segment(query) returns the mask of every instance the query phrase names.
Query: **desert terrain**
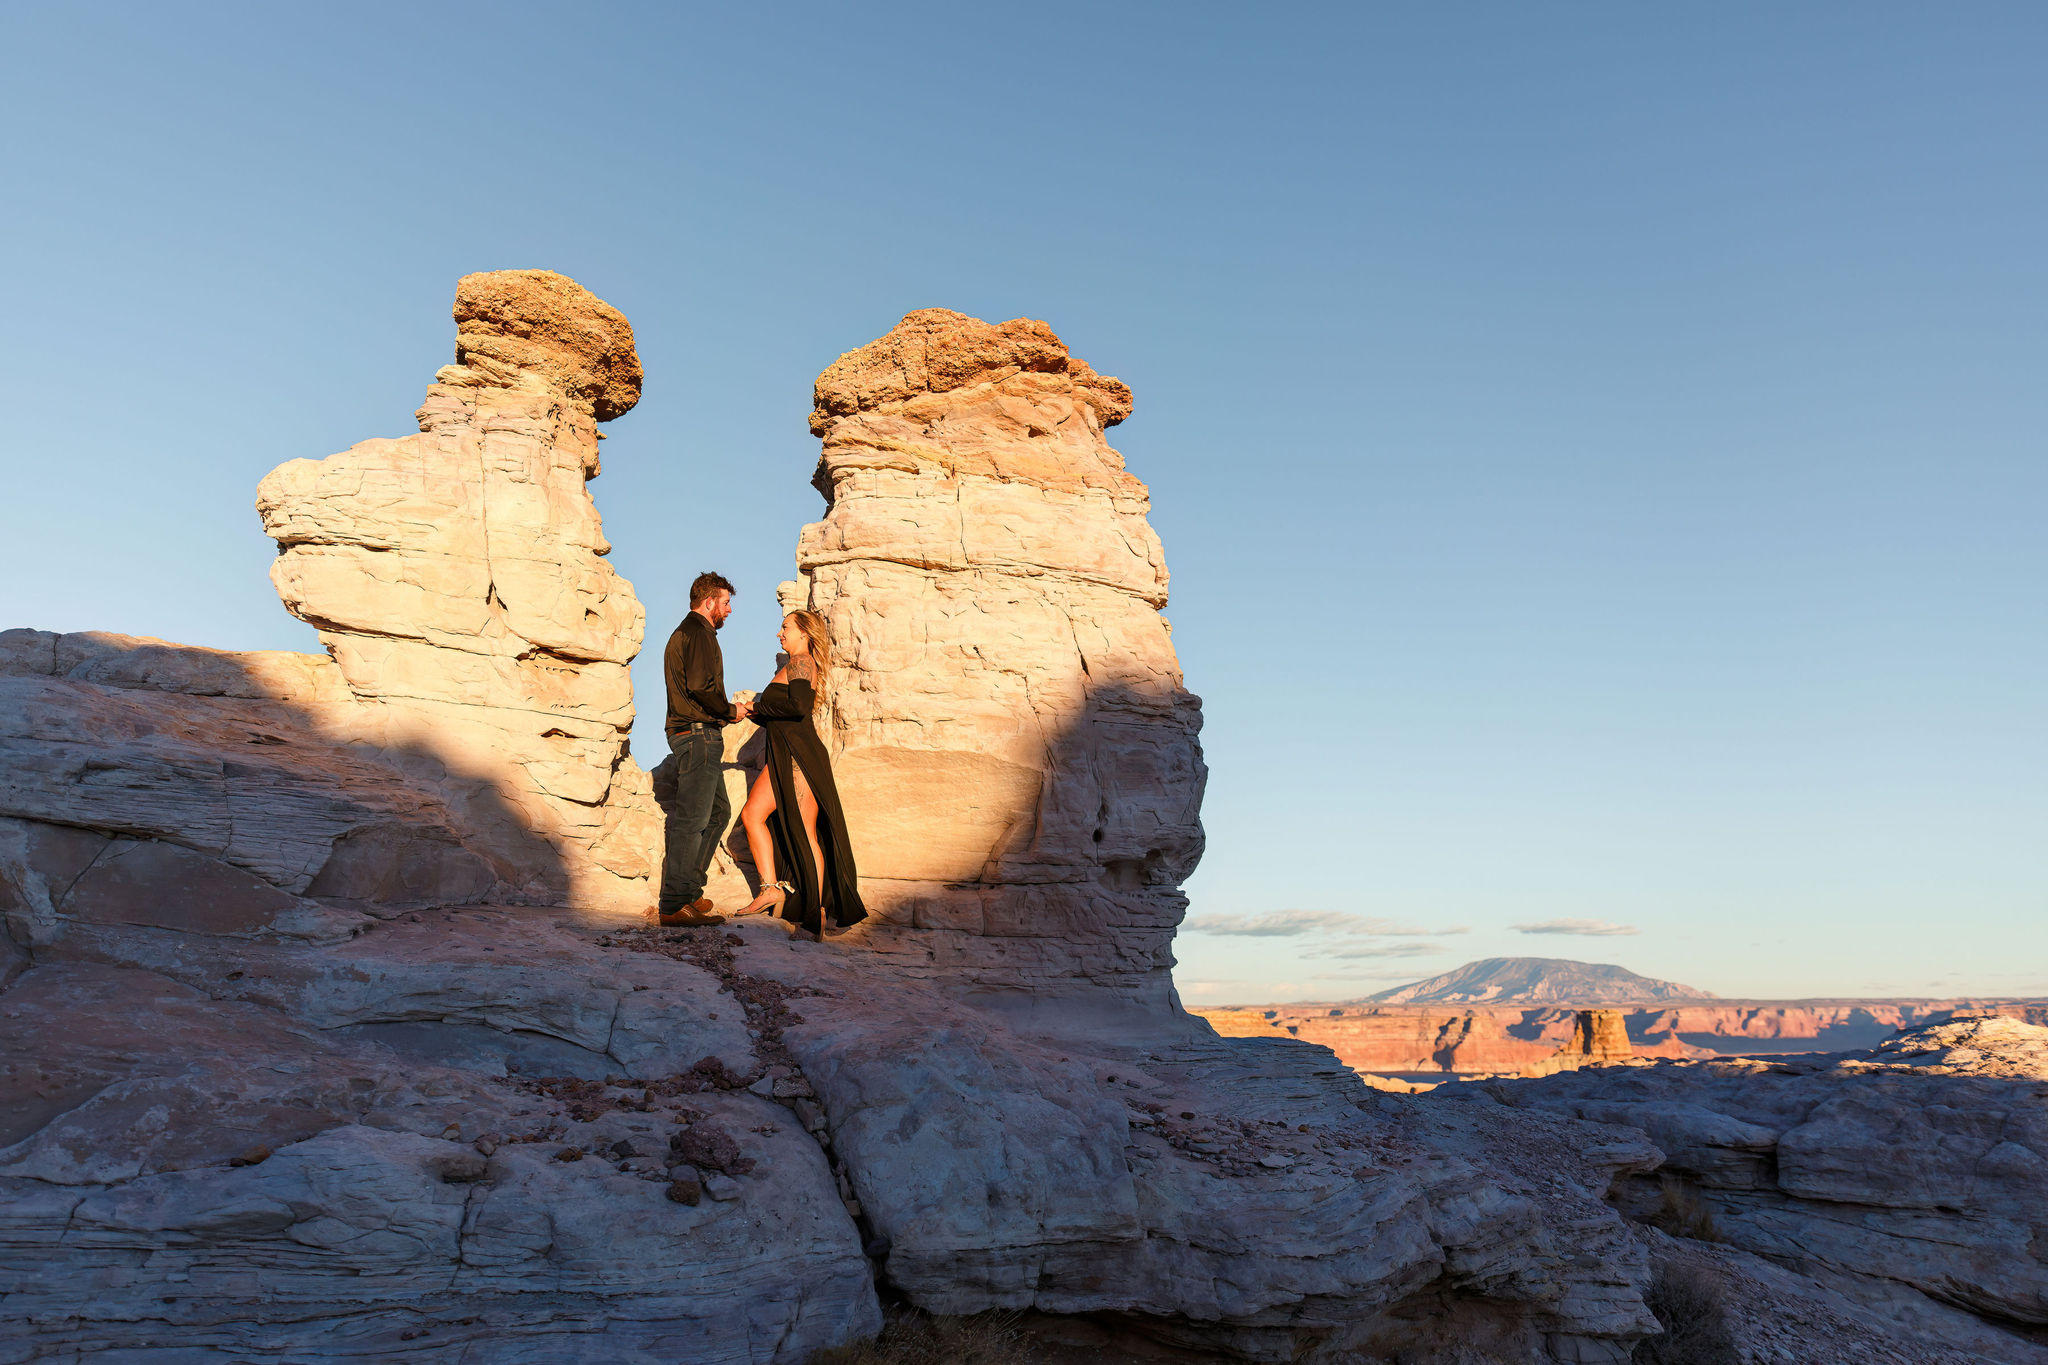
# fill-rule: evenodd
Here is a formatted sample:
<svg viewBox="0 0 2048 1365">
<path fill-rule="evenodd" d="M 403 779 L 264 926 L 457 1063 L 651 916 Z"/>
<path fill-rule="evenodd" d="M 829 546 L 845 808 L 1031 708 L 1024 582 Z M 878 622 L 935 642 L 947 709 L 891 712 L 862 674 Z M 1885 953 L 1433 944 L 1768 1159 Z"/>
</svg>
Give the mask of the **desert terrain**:
<svg viewBox="0 0 2048 1365">
<path fill-rule="evenodd" d="M 1709 1329 L 1746 1365 L 2044 1365 L 2048 1311 L 2048 1031 L 2033 1004 L 1969 1010 L 1950 1002 L 1732 1002 L 1597 963 L 1493 959 L 1359 1003 L 1185 1012 L 1172 985 L 1172 947 L 1203 844 L 1201 718 L 1164 621 L 1167 574 L 1145 487 L 1106 439 L 1135 401 L 1040 323 L 923 309 L 825 369 L 813 392 L 822 516 L 802 529 L 783 602 L 829 613 L 842 683 L 823 722 L 849 806 L 888 813 L 858 832 L 866 922 L 821 939 L 773 917 L 666 930 L 649 921 L 663 808 L 629 744 L 645 611 L 616 570 L 588 484 L 601 473 L 598 428 L 639 401 L 642 368 L 626 318 L 563 275 L 501 270 L 457 284 L 455 362 L 435 372 L 412 433 L 278 466 L 257 488 L 280 601 L 319 631 L 323 653 L 236 653 L 97 631 L 0 630 L 0 1362 L 238 1359 L 827 1365 L 900 1319 L 1002 1319 L 1111 1361 L 1619 1365 Z M 1839 1043 L 1882 1030 L 1874 1049 L 1764 1062 L 1702 1053 Z M 760 761 L 744 724 L 726 733 L 723 779 L 742 789 Z M 726 900 L 756 872 L 729 837 L 715 869 Z M 1467 1081 L 1403 1095 L 1363 1078 L 1406 1072 Z"/>
<path fill-rule="evenodd" d="M 2048 1026 L 2048 1001 L 1983 998 L 1748 1000 L 1722 998 L 1692 986 L 1638 975 L 1619 966 L 1550 958 L 1484 958 L 1438 976 L 1398 986 L 1358 1000 L 1210 1007 L 1193 1010 L 1226 1037 L 1292 1037 L 1330 1048 L 1346 1066 L 1364 1075 L 1422 1081 L 1541 1072 L 1588 1025 L 1580 1017 L 1592 1010 L 1601 1015 L 1603 1059 L 1751 1057 L 1870 1049 L 1903 1032 L 1967 1013 L 1989 1013 Z"/>
</svg>

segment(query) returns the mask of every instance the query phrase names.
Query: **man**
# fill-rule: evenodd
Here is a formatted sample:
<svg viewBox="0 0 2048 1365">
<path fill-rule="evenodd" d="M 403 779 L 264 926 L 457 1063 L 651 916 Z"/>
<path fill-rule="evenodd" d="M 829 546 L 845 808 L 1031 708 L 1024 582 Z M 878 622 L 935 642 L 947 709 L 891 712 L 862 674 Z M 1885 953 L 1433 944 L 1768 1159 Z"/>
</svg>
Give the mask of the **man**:
<svg viewBox="0 0 2048 1365">
<path fill-rule="evenodd" d="M 689 612 L 667 642 L 664 664 L 668 709 L 665 729 L 672 754 L 657 775 L 657 793 L 666 809 L 665 848 L 657 912 L 658 923 L 667 927 L 724 923 L 703 893 L 709 865 L 731 814 L 722 774 L 723 726 L 746 717 L 747 708 L 726 698 L 721 651 L 716 636 L 732 612 L 733 585 L 719 573 L 705 572 L 692 581 Z"/>
</svg>

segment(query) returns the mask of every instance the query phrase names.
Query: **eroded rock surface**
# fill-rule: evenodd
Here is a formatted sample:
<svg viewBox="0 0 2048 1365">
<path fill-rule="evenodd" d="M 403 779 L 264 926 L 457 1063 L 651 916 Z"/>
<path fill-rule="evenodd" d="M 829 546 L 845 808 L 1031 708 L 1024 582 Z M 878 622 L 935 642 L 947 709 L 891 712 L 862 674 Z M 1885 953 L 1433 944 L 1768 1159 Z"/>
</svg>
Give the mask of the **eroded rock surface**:
<svg viewBox="0 0 2048 1365">
<path fill-rule="evenodd" d="M 938 308 L 913 313 L 886 336 L 842 357 L 818 378 L 812 425 L 824 444 L 816 481 L 831 505 L 799 538 L 798 578 L 787 599 L 825 614 L 838 666 L 828 736 L 873 919 L 860 941 L 911 973 L 991 992 L 1102 989 L 1163 1010 L 1169 1005 L 1170 937 L 1186 906 L 1178 887 L 1201 853 L 1199 702 L 1185 689 L 1163 616 L 1168 580 L 1160 542 L 1148 524 L 1149 494 L 1104 436 L 1132 410 L 1129 389 L 1077 360 L 1045 324 L 1022 319 L 994 325 Z"/>
<path fill-rule="evenodd" d="M 357 903 L 457 903 L 482 900 L 522 866 L 546 867 L 553 849 L 529 834 L 496 862 L 480 853 L 471 832 L 485 797 L 458 813 L 433 779 L 443 771 L 431 755 L 351 742 L 346 721 L 358 714 L 335 665 L 324 657 L 277 652 L 230 654 L 120 635 L 0 631 L 0 912 L 12 940 L 26 950 L 57 940 L 71 924 L 154 925 L 219 933 L 347 934 L 356 916 L 335 907 Z"/>
<path fill-rule="evenodd" d="M 1992 1014 L 1926 1025 L 1866 1053 L 1814 1058 L 1680 1062 L 1585 1069 L 1538 1080 L 1489 1082 L 1482 1088 L 1510 1105 L 1640 1128 L 1667 1154 L 1660 1176 L 1680 1178 L 1679 1197 L 1699 1200 L 1719 1235 L 1734 1245 L 1809 1274 L 1906 1287 L 1994 1322 L 2035 1330 L 2048 1325 L 2048 1057 L 2048 1029 Z M 1672 1196 L 1647 1176 L 1626 1193 L 1625 1205 L 1647 1213 Z"/>
<path fill-rule="evenodd" d="M 871 959 L 747 928 L 734 968 L 747 978 L 802 989 L 782 1039 L 816 1097 L 821 1127 L 881 1248 L 881 1274 L 916 1305 L 950 1315 L 1000 1308 L 1087 1316 L 1133 1338 L 1246 1360 L 1322 1360 L 1334 1352 L 1398 1350 L 1413 1361 L 1447 1361 L 1484 1339 L 1502 1361 L 1623 1361 L 1631 1339 L 1652 1327 L 1639 1297 L 1648 1270 L 1639 1245 L 1602 1199 L 1618 1173 L 1649 1168 L 1660 1155 L 1635 1132 L 1513 1114 L 1494 1105 L 1429 1111 L 1372 1096 L 1321 1047 L 1164 1033 L 1044 1033 L 901 977 L 878 984 Z"/>
<path fill-rule="evenodd" d="M 8 1326 L 0 1360 L 64 1358 L 160 1348 L 293 1359 L 795 1361 L 880 1325 L 869 1265 L 823 1152 L 784 1107 L 743 1088 L 762 1074 L 744 1002 L 690 960 L 600 947 L 602 933 L 544 909 L 471 908 L 410 914 L 325 947 L 279 937 L 217 941 L 187 928 L 97 927 L 48 950 L 0 1001 L 0 1300 Z M 731 1171 L 677 1164 L 676 1149 L 713 1153 L 745 1144 Z"/>
<path fill-rule="evenodd" d="M 799 941 L 762 920 L 702 932 L 625 929 L 543 908 L 472 906 L 366 917 L 325 939 L 199 923 L 72 923 L 0 997 L 0 1294 L 10 1331 L 0 1361 L 176 1347 L 314 1359 L 797 1361 L 878 1326 L 875 1274 L 933 1312 L 1009 1307 L 1087 1315 L 1128 1336 L 1257 1361 L 1396 1342 L 1418 1360 L 1448 1359 L 1476 1331 L 1513 1361 L 1622 1361 L 1642 1316 L 1643 1254 L 1601 1197 L 1617 1175 L 1657 1161 L 1638 1134 L 1486 1106 L 1408 1111 L 1369 1096 L 1324 1050 L 1286 1041 L 1050 1037 L 898 977 L 881 987 L 870 955 Z"/>
<path fill-rule="evenodd" d="M 615 910 L 646 904 L 659 835 L 646 777 L 625 755 L 640 608 L 613 573 L 585 482 L 597 472 L 597 422 L 631 407 L 640 381 L 625 320 L 560 276 L 507 271 L 462 282 L 457 364 L 439 373 L 413 435 L 279 468 L 260 494 L 281 596 L 319 630 L 331 656 L 225 654 L 121 637 L 0 634 L 0 1059 L 0 1361 L 181 1352 L 296 1359 L 798 1362 L 878 1326 L 877 1276 L 934 1312 L 1029 1307 L 1171 1346 L 1283 1362 L 1354 1349 L 1420 1361 L 1615 1362 L 1645 1330 L 1643 1251 L 1603 1195 L 1659 1155 L 1632 1131 L 1490 1105 L 1431 1109 L 1369 1095 L 1325 1050 L 1285 1040 L 1219 1040 L 1171 1000 L 1169 943 L 1201 837 L 1198 703 L 1183 689 L 1163 618 L 1166 576 L 1141 486 L 1104 439 L 1130 394 L 1074 359 L 1046 327 L 926 312 L 826 371 L 817 392 L 830 513 L 803 534 L 798 593 L 829 616 L 844 669 L 827 721 L 877 917 L 845 938 L 804 944 L 775 922 L 676 933 L 632 927 Z"/>
<path fill-rule="evenodd" d="M 1672 1291 L 1691 1312 L 1693 1325 L 1703 1304 L 1721 1326 L 1743 1365 L 2048 1365 L 2048 1346 L 2036 1345 L 1906 1287 L 1833 1274 L 1820 1279 L 1790 1271 L 1771 1261 L 1723 1244 L 1669 1237 L 1652 1228 L 1638 1233 L 1649 1244 L 1653 1268 L 1653 1303 Z"/>
</svg>

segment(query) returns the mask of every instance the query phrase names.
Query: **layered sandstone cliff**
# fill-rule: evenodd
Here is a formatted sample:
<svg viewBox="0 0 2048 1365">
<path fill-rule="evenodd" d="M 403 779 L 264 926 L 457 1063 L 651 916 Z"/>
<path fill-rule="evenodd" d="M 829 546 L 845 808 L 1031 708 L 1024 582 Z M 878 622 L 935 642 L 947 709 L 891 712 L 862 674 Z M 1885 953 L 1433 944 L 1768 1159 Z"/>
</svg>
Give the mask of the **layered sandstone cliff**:
<svg viewBox="0 0 2048 1365">
<path fill-rule="evenodd" d="M 1329 1046 L 1354 1071 L 1384 1075 L 1462 1075 L 1517 1074 L 1551 1056 L 1571 1039 L 1580 1011 L 1554 1006 L 1473 1007 L 1354 1005 L 1200 1009 L 1195 1011 L 1223 1035 L 1245 1037 L 1288 1036 Z M 1871 1001 L 1733 1001 L 1671 1006 L 1646 1005 L 1605 1011 L 1619 1016 L 1632 1055 L 1653 1058 L 1836 1052 L 1878 1045 L 1898 1031 L 1945 1020 L 1959 1011 L 1986 1009 L 2026 1022 L 2048 1025 L 2048 1006 L 2029 1002 L 1955 999 Z"/>
<path fill-rule="evenodd" d="M 823 446 L 815 482 L 829 501 L 825 517 L 802 532 L 788 603 L 820 610 L 830 622 L 838 665 L 828 732 L 873 921 L 859 939 L 905 969 L 981 990 L 1046 993 L 1093 987 L 1162 1011 L 1171 999 L 1169 943 L 1186 904 L 1178 888 L 1202 852 L 1200 702 L 1184 688 L 1164 617 L 1168 576 L 1160 543 L 1147 521 L 1149 495 L 1105 437 L 1132 409 L 1129 389 L 1077 359 L 1045 324 L 1021 319 L 994 325 L 943 309 L 913 312 L 886 336 L 843 356 L 817 379 L 812 426 Z"/>
<path fill-rule="evenodd" d="M 1289 1036 L 1328 1047 L 1348 1066 L 1361 1073 L 1407 1076 L 1517 1074 L 1551 1063 L 1562 1050 L 1611 1060 L 1627 1056 L 1670 1057 L 1705 1055 L 1705 1051 L 1667 1035 L 1636 1035 L 1633 1013 L 1619 1010 L 1584 1011 L 1551 1007 L 1486 1010 L 1373 1006 L 1282 1006 L 1259 1009 L 1207 1009 L 1194 1011 L 1221 1034 L 1238 1037 Z M 1587 1015 L 1597 1016 L 1601 1032 L 1596 1043 L 1588 1033 Z"/>
<path fill-rule="evenodd" d="M 1964 997 L 1940 999 L 1742 1001 L 1643 1007 L 1629 1012 L 1629 1026 L 1633 1035 L 1674 1037 L 1720 1053 L 1830 1052 L 1874 1047 L 1896 1032 L 1943 1021 L 1961 1011 L 1988 1010 L 2039 1025 L 2048 1023 L 2048 1003 Z"/>
</svg>

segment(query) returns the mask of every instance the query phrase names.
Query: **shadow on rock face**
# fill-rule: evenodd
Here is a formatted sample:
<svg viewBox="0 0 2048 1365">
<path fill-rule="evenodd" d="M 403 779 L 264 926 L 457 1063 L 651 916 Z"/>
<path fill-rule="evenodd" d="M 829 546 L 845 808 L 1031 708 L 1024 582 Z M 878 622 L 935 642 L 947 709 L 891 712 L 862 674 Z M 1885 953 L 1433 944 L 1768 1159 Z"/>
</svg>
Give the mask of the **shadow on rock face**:
<svg viewBox="0 0 2048 1365">
<path fill-rule="evenodd" d="M 902 974 L 1045 1031 L 1140 1028 L 1148 1035 L 1208 1031 L 1183 1013 L 1172 983 L 1171 940 L 1189 902 L 1179 886 L 1194 870 L 1205 844 L 1199 816 L 1206 775 L 1198 743 L 1199 703 L 1186 693 L 1106 683 L 1086 689 L 1070 719 L 1032 752 L 1003 759 L 975 753 L 865 747 L 833 757 L 870 919 L 833 939 L 874 969 Z M 724 763 L 731 816 L 709 892 L 721 905 L 752 895 L 761 882 L 737 814 L 765 759 L 760 730 L 744 721 L 726 728 Z M 829 709 L 815 719 L 821 734 L 834 733 Z M 656 798 L 667 800 L 660 772 L 655 773 Z"/>
<path fill-rule="evenodd" d="M 718 1025 L 713 981 L 670 982 L 656 1011 L 612 970 L 578 960 L 580 912 L 560 908 L 565 881 L 552 842 L 529 828 L 486 778 L 468 779 L 424 741 L 410 748 L 373 747 L 348 733 L 359 704 L 339 695 L 326 659 L 282 653 L 238 655 L 119 636 L 0 633 L 0 889 L 9 981 L 38 964 L 85 962 L 152 972 L 218 999 L 246 1000 L 420 1060 L 491 1073 L 601 1075 L 725 1055 L 741 1070 L 749 1048 L 735 1012 Z M 556 908 L 521 916 L 508 907 L 538 901 Z"/>
<path fill-rule="evenodd" d="M 222 937 L 275 936 L 319 941 L 347 936 L 371 916 L 405 906 L 558 901 L 566 883 L 556 851 L 481 777 L 468 781 L 422 736 L 407 746 L 369 737 L 369 710 L 349 697 L 330 660 L 280 652 L 237 654 L 121 636 L 10 630 L 0 640 L 0 907 L 17 950 L 55 948 L 74 928 L 123 926 Z"/>
<path fill-rule="evenodd" d="M 171 1339 L 187 1349 L 313 1357 L 350 1349 L 396 1355 L 427 1325 L 449 1349 L 491 1349 L 498 1357 L 797 1361 L 879 1324 L 868 1245 L 896 1287 L 937 1312 L 1006 1307 L 1113 1315 L 1134 1330 L 1257 1356 L 1294 1337 L 1327 1343 L 1431 1286 L 1447 1254 L 1511 1265 L 1508 1318 L 1606 1341 L 1635 1331 L 1630 1267 L 1612 1215 L 1572 1241 L 1621 1265 L 1583 1278 L 1620 1301 L 1598 1314 L 1555 1308 L 1537 1209 L 1492 1193 L 1456 1168 L 1419 1178 L 1393 1162 L 1397 1131 L 1319 1049 L 1218 1042 L 1130 981 L 1162 984 L 1180 881 L 1199 848 L 1192 782 L 1163 780 L 1126 728 L 1157 720 L 1142 689 L 1096 688 L 1034 765 L 1039 775 L 984 856 L 986 875 L 933 889 L 952 921 L 915 918 L 885 943 L 792 944 L 770 925 L 741 923 L 737 972 L 710 969 L 663 934 L 621 933 L 562 909 L 492 905 L 532 863 L 502 860 L 500 838 L 406 779 L 406 765 L 439 761 L 428 746 L 396 756 L 347 743 L 322 707 L 323 661 L 14 632 L 5 637 L 7 917 L 32 962 L 0 996 L 1 1172 L 19 1211 L 0 1248 L 0 1293 L 35 1308 L 39 1351 Z M 787 1034 L 796 1076 L 768 1072 L 758 1033 L 768 984 L 786 993 L 804 1022 Z M 272 1293 L 289 1313 L 227 1311 L 222 1289 L 182 1272 L 170 1248 Z M 156 1267 L 104 1292 L 109 1247 Z M 1448 1232 L 1430 1208 L 1481 1208 Z M 702 1163 L 728 1148 L 745 1156 L 722 1173 Z M 1583 1224 L 1600 1206 L 1577 1198 L 1563 1212 Z"/>
<path fill-rule="evenodd" d="M 1142 1027 L 1170 1031 L 1184 1018 L 1171 983 L 1171 939 L 1188 906 L 1180 886 L 1200 859 L 1204 841 L 1199 815 L 1206 774 L 1197 740 L 1200 703 L 1179 689 L 1104 683 L 1086 687 L 1057 729 L 1032 743 L 1016 745 L 980 780 L 962 766 L 988 755 L 866 748 L 849 753 L 838 777 L 872 919 L 838 940 L 873 953 L 875 966 L 926 981 L 978 1006 L 1037 1019 L 1046 1028 Z M 934 828 L 948 828 L 952 843 L 926 836 Z"/>
<path fill-rule="evenodd" d="M 0 987 L 0 1284 L 15 1344 L 40 1357 L 158 1349 L 241 1357 L 425 1359 L 798 1361 L 880 1324 L 871 1271 L 823 1153 L 783 1107 L 745 1087 L 766 1080 L 746 1005 L 688 955 L 625 951 L 609 938 L 618 916 L 532 902 L 565 885 L 553 844 L 423 738 L 404 748 L 363 743 L 348 726 L 360 709 L 315 655 L 235 655 L 120 637 L 0 633 L 0 902 L 9 953 Z M 745 1175 L 671 1168 L 674 1138 L 694 1133 L 706 1151 L 745 1144 Z"/>
</svg>

